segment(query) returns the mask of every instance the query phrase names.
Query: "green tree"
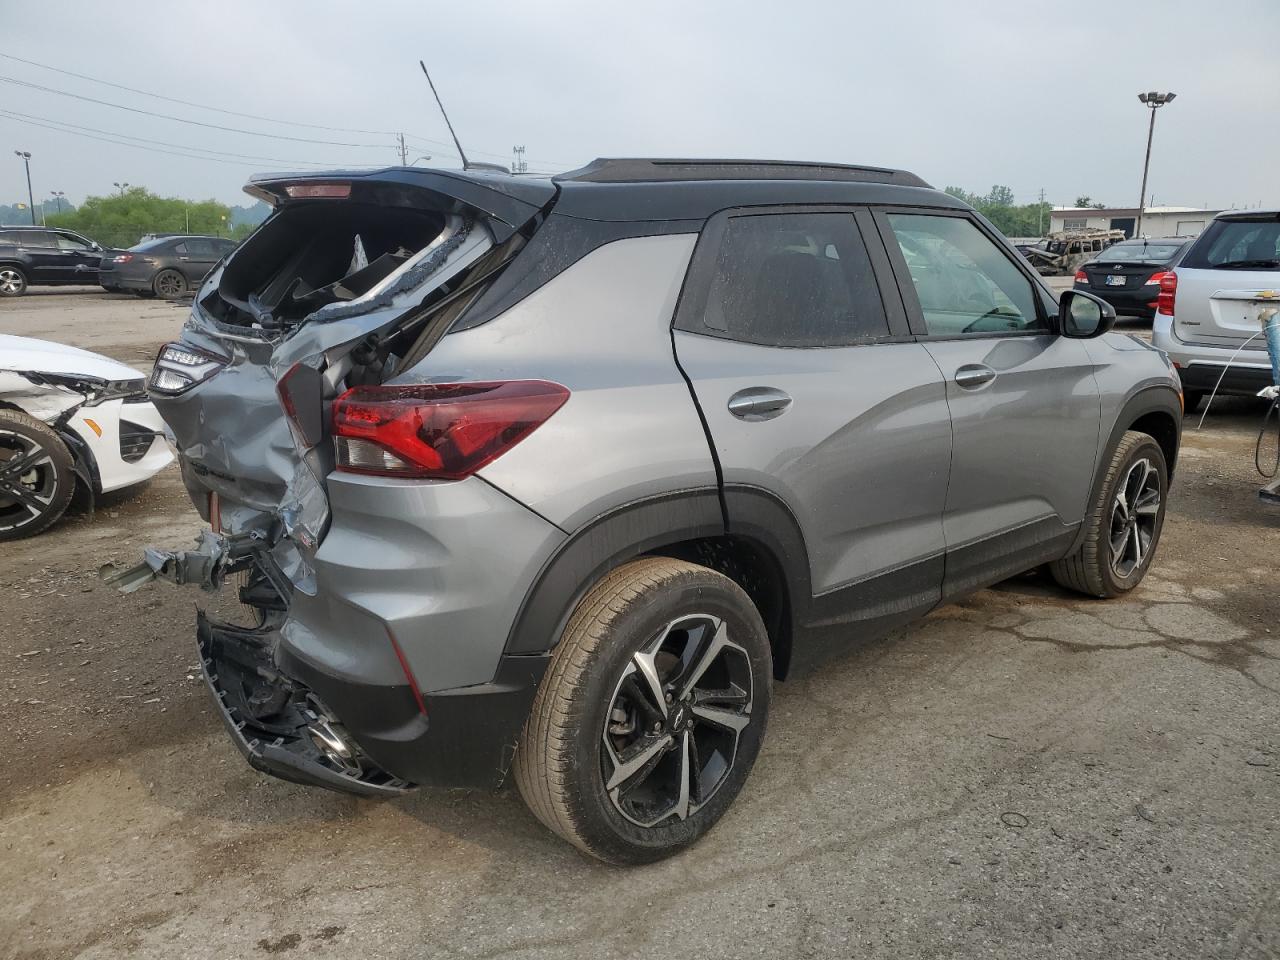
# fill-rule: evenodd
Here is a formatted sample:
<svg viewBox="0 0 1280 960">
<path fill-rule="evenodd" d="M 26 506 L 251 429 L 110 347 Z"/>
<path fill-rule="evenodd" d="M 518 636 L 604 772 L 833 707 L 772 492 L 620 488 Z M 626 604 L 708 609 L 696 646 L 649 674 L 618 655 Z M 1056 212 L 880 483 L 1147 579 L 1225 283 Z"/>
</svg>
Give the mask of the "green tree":
<svg viewBox="0 0 1280 960">
<path fill-rule="evenodd" d="M 1016 204 L 1013 192 L 1008 186 L 996 185 L 985 195 L 975 194 L 955 186 L 946 187 L 945 192 L 973 206 L 1007 236 L 1024 237 L 1042 236 L 1049 229 L 1051 205 L 1047 203 Z"/>
<path fill-rule="evenodd" d="M 121 194 L 103 197 L 88 197 L 80 207 L 60 214 L 48 214 L 45 221 L 51 226 L 58 226 L 73 230 L 109 247 L 128 247 L 137 243 L 143 235 L 150 233 L 184 233 L 225 236 L 230 232 L 230 207 L 213 200 L 194 202 L 181 199 L 160 197 L 141 187 L 133 187 Z"/>
</svg>

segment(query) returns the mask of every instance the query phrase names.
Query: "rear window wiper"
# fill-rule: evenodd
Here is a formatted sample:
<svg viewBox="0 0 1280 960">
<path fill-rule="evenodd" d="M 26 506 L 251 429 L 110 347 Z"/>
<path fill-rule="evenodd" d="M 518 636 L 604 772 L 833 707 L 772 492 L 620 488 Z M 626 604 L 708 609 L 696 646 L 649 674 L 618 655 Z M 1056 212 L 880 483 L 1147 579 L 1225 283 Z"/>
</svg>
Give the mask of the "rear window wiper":
<svg viewBox="0 0 1280 960">
<path fill-rule="evenodd" d="M 1280 259 L 1256 259 L 1254 260 L 1234 260 L 1210 265 L 1214 269 L 1238 269 L 1261 268 L 1275 268 L 1280 267 Z"/>
</svg>

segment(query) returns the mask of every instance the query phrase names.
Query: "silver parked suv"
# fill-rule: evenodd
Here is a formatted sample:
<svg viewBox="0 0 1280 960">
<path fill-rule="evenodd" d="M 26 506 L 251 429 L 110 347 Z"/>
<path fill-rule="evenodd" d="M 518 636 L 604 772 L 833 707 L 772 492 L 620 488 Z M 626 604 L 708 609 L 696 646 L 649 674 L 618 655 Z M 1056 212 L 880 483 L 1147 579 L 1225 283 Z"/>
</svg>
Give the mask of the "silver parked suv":
<svg viewBox="0 0 1280 960">
<path fill-rule="evenodd" d="M 276 206 L 272 217 L 203 283 L 180 341 L 161 350 L 149 390 L 176 438 L 186 485 L 210 529 L 189 553 L 152 550 L 124 585 L 158 576 L 215 589 L 236 573 L 244 623 L 197 619 L 201 660 L 231 736 L 253 766 L 286 779 L 368 795 L 396 795 L 419 784 L 498 785 L 510 774 L 542 823 L 586 852 L 617 864 L 656 860 L 692 843 L 715 823 L 742 788 L 764 739 L 773 680 L 785 677 L 791 652 L 825 630 L 863 639 L 992 583 L 1046 563 L 1065 586 L 1102 598 L 1132 590 L 1152 563 L 1180 436 L 1179 381 L 1163 354 L 1132 337 L 1109 333 L 1112 309 L 1087 293 L 1067 291 L 1059 305 L 1006 241 L 973 210 L 902 170 L 756 161 L 602 160 L 554 179 L 412 168 L 256 179 L 248 190 Z"/>
<path fill-rule="evenodd" d="M 1187 411 L 1192 411 L 1208 394 L 1250 396 L 1273 383 L 1271 367 L 1261 330 L 1265 313 L 1280 304 L 1280 211 L 1251 210 L 1219 214 L 1193 243 L 1175 270 L 1161 277 L 1157 311 L 1153 325 L 1153 343 L 1167 353 L 1179 369 L 1185 387 Z"/>
</svg>

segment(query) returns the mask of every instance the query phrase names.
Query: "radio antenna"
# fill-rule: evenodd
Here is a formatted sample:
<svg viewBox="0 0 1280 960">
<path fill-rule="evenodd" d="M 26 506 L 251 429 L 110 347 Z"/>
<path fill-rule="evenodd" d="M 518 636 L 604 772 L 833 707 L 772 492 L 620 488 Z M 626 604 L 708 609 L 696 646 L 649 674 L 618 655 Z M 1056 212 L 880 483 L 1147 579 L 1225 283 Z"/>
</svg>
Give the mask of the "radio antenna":
<svg viewBox="0 0 1280 960">
<path fill-rule="evenodd" d="M 451 135 L 461 159 L 464 170 L 468 169 L 469 163 L 462 146 L 458 139 L 439 96 L 429 74 L 424 62 L 420 60 L 420 66 L 426 78 Z"/>
</svg>

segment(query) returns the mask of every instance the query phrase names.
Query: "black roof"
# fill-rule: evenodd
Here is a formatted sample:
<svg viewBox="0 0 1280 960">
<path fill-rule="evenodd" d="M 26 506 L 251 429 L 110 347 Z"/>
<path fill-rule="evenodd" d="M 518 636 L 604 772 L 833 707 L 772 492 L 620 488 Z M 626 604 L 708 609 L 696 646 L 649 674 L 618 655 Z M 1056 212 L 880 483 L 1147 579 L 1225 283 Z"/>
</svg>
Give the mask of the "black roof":
<svg viewBox="0 0 1280 960">
<path fill-rule="evenodd" d="M 726 180 L 811 180 L 824 181 L 890 183 L 909 186 L 926 187 L 931 186 L 916 175 L 902 170 L 869 166 L 799 161 L 729 159 L 633 158 L 599 158 L 584 167 L 553 177 L 554 182 L 627 183 Z"/>
<path fill-rule="evenodd" d="M 288 183 L 340 179 L 366 183 L 365 197 L 372 189 L 403 184 L 433 190 L 517 228 L 554 199 L 554 214 L 601 221 L 700 221 L 723 209 L 761 205 L 808 205 L 869 203 L 966 209 L 966 205 L 905 171 L 877 167 L 785 161 L 604 158 L 555 177 L 516 175 L 488 169 L 449 170 L 409 167 L 261 175 L 252 179 L 245 190 L 274 204 L 282 200 Z"/>
</svg>

